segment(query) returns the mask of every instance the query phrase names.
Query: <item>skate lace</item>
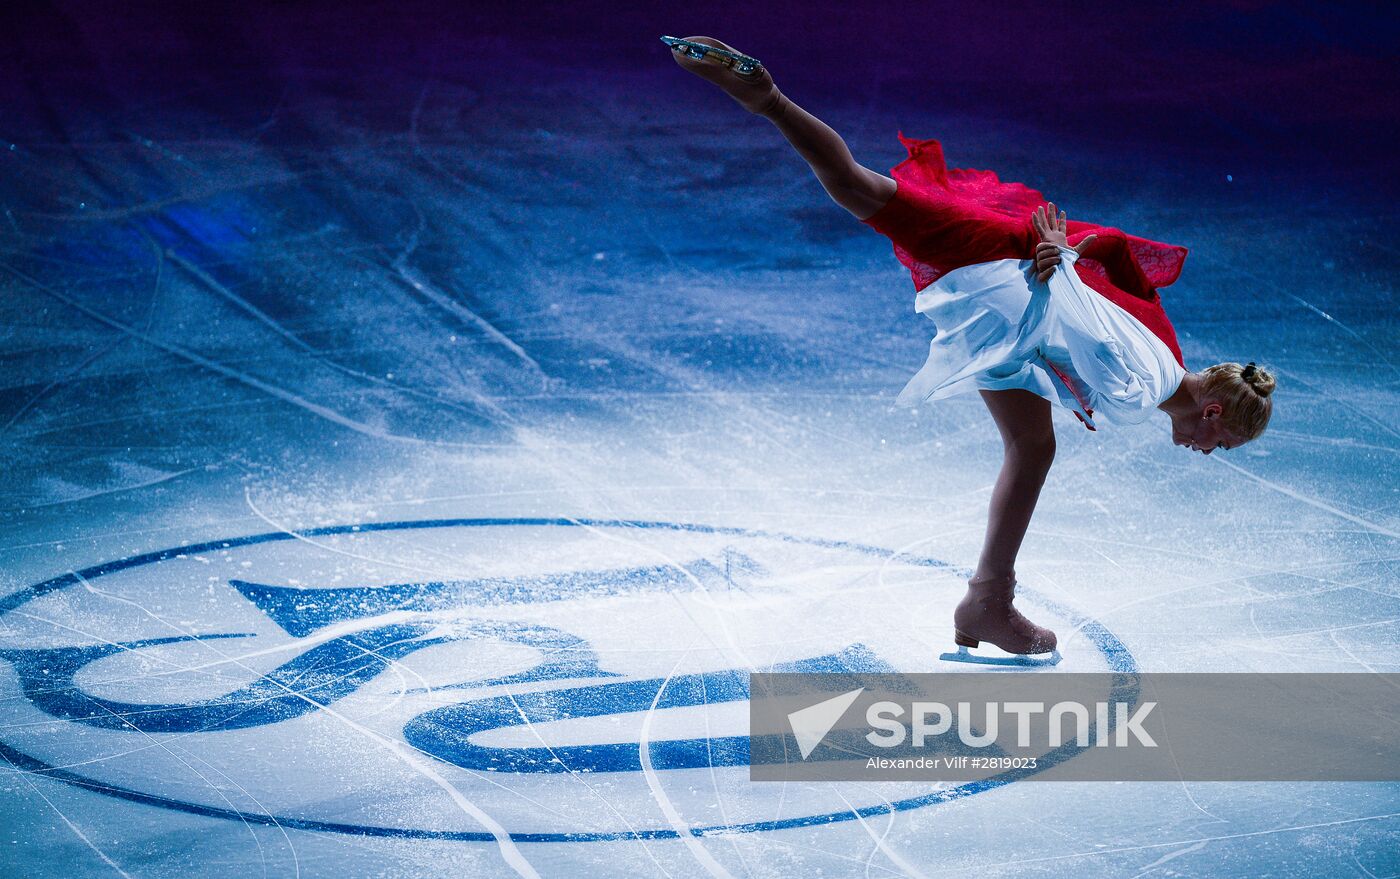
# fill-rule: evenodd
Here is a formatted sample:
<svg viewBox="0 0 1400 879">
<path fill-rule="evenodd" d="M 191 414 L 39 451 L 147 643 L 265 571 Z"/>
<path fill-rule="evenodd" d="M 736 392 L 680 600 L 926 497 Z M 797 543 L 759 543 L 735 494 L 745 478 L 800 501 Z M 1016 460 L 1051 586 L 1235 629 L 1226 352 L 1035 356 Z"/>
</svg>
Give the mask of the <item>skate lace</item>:
<svg viewBox="0 0 1400 879">
<path fill-rule="evenodd" d="M 1037 638 L 1044 630 L 1019 612 L 1014 606 L 1009 606 L 1009 615 L 1011 627 L 1017 634 L 1030 638 Z"/>
</svg>

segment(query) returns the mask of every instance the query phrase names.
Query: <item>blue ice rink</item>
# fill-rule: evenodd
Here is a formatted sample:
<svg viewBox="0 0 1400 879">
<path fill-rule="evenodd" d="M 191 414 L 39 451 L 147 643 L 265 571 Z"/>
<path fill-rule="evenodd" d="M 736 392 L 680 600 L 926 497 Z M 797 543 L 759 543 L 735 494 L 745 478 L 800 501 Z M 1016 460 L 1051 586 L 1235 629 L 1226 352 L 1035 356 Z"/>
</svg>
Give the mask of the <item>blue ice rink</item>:
<svg viewBox="0 0 1400 879">
<path fill-rule="evenodd" d="M 1174 15 L 1029 5 L 941 14 L 907 25 L 885 4 L 865 31 L 840 10 L 782 29 L 794 12 L 635 11 L 543 6 L 518 15 L 420 4 L 207 12 L 57 2 L 15 16 L 0 126 L 0 461 L 0 875 L 17 877 L 858 876 L 1397 876 L 1400 868 L 1400 789 L 1386 784 L 758 784 L 747 781 L 747 673 L 774 670 L 932 671 L 951 642 L 951 613 L 978 552 L 1001 446 L 976 396 L 904 411 L 892 399 L 924 358 L 932 326 L 912 311 L 913 288 L 887 242 L 832 204 L 774 129 L 674 66 L 656 36 L 709 32 L 765 60 L 787 94 L 844 133 L 858 159 L 882 171 L 904 156 L 894 132 L 942 139 L 951 163 L 1034 184 L 1076 216 L 1191 248 L 1182 279 L 1163 293 L 1189 367 L 1255 359 L 1279 376 L 1274 422 L 1257 443 L 1204 457 L 1173 446 L 1164 423 L 1089 432 L 1057 411 L 1058 455 L 1018 565 L 1026 613 L 1060 632 L 1064 670 L 1400 672 L 1400 468 L 1393 13 L 1243 2 Z"/>
</svg>

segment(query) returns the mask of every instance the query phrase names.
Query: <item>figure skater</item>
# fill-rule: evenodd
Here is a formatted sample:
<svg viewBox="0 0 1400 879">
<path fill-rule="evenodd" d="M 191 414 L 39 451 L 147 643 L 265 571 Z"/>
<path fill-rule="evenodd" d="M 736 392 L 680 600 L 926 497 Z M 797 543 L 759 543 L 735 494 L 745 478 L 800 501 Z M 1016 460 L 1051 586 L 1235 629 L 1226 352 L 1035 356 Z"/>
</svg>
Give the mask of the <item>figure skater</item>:
<svg viewBox="0 0 1400 879">
<path fill-rule="evenodd" d="M 966 650 L 986 640 L 1026 664 L 1057 662 L 1055 633 L 1026 619 L 1013 605 L 1016 578 L 1013 566 L 1056 449 L 1050 404 L 1066 406 L 1090 431 L 1097 428 L 1096 417 L 1119 423 L 1140 423 L 1158 409 L 1167 416 L 1175 444 L 1203 454 L 1235 448 L 1263 433 L 1272 412 L 1273 375 L 1254 364 L 1220 363 L 1197 372 L 1186 371 L 1175 334 L 1156 291 L 1178 277 L 1187 250 L 1084 222 L 1070 221 L 1038 192 L 1021 184 L 1000 181 L 993 172 L 947 168 L 938 141 L 900 138 L 909 155 L 886 176 L 859 165 L 838 133 L 787 98 L 761 63 L 710 37 L 665 38 L 679 66 L 719 86 L 745 109 L 772 122 L 810 167 L 830 197 L 856 218 L 892 240 L 897 258 L 911 271 L 917 293 L 915 308 L 937 324 L 927 361 L 898 397 L 906 406 L 978 390 L 1001 433 L 1005 457 L 991 499 L 987 530 L 975 574 L 954 614 L 956 653 L 942 658 L 1004 663 Z"/>
</svg>

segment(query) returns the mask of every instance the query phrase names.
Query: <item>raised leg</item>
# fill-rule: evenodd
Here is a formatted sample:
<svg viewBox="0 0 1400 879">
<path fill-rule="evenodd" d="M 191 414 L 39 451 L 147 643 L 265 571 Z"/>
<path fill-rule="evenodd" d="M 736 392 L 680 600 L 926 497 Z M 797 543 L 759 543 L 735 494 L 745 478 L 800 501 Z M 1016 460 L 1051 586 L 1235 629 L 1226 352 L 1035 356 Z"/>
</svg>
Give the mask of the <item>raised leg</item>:
<svg viewBox="0 0 1400 879">
<path fill-rule="evenodd" d="M 786 97 L 777 87 L 766 68 L 761 68 L 753 75 L 745 76 L 713 60 L 698 59 L 677 53 L 672 56 L 681 67 L 718 85 L 746 109 L 771 121 L 807 163 L 830 197 L 858 219 L 863 220 L 873 216 L 896 192 L 895 180 L 857 164 L 844 141 L 834 130 Z M 697 36 L 686 40 L 733 50 L 728 46 L 713 38 Z"/>
<path fill-rule="evenodd" d="M 894 196 L 897 186 L 894 180 L 861 165 L 854 160 L 845 142 L 833 129 L 779 92 L 775 107 L 763 115 L 773 123 L 808 164 L 828 195 L 857 219 L 864 220 L 872 216 Z"/>
</svg>

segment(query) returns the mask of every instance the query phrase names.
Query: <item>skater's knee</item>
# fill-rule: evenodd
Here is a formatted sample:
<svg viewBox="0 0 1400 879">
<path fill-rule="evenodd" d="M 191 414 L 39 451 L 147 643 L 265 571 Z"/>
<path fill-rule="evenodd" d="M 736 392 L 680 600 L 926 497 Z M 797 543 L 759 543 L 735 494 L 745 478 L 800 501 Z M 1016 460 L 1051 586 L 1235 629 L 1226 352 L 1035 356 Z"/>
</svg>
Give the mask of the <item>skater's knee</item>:
<svg viewBox="0 0 1400 879">
<path fill-rule="evenodd" d="M 1005 441 L 1005 450 L 1007 458 L 1013 460 L 1022 468 L 1048 470 L 1053 462 L 1056 450 L 1056 441 L 1053 432 L 1026 432 L 1009 435 Z"/>
<path fill-rule="evenodd" d="M 824 188 L 833 200 L 860 220 L 868 219 L 881 209 L 894 195 L 897 187 L 895 181 L 854 163 L 850 168 L 834 171 L 820 171 L 817 175 Z"/>
</svg>

